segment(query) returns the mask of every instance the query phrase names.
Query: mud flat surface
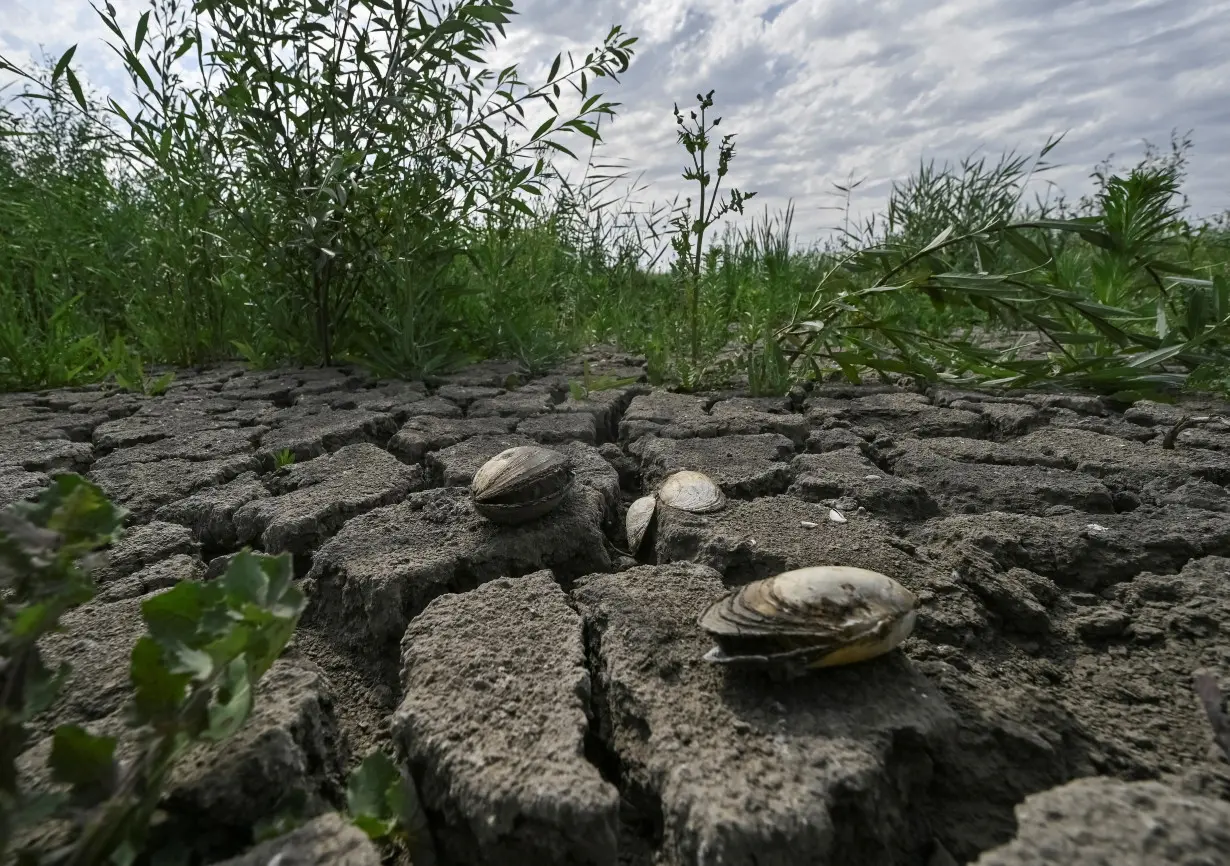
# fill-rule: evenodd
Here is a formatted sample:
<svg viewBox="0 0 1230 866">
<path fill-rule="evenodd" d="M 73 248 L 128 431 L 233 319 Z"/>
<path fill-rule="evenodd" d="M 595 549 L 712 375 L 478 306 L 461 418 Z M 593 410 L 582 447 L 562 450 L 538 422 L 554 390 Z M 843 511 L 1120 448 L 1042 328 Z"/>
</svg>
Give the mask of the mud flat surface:
<svg viewBox="0 0 1230 866">
<path fill-rule="evenodd" d="M 35 724 L 40 737 L 66 721 L 117 734 L 127 690 L 127 653 L 141 631 L 140 601 L 182 579 L 212 580 L 241 546 L 292 554 L 310 605 L 288 651 L 263 680 L 251 723 L 221 750 L 202 749 L 175 772 L 164 806 L 203 863 L 392 863 L 340 817 L 346 772 L 374 747 L 396 755 L 418 783 L 439 864 L 660 864 L 918 866 L 1108 863 L 1230 864 L 1230 768 L 1191 689 L 1193 671 L 1210 669 L 1230 692 L 1230 439 L 1230 405 L 1112 404 L 1090 396 L 1023 394 L 1002 397 L 826 383 L 767 400 L 728 394 L 682 395 L 648 387 L 637 359 L 597 351 L 589 356 L 592 373 L 640 377 L 639 383 L 572 400 L 567 385 L 581 378 L 581 359 L 540 378 L 492 362 L 428 383 L 376 382 L 350 370 L 186 371 L 158 398 L 86 389 L 0 396 L 0 504 L 35 495 L 55 471 L 81 471 L 132 511 L 129 530 L 98 577 L 99 597 L 68 616 L 68 632 L 47 638 L 47 654 L 75 666 L 62 699 Z M 793 567 L 852 564 L 891 574 L 924 600 L 917 629 L 899 653 L 781 683 L 701 662 L 710 643 L 694 621 L 725 589 Z M 509 446 L 538 442 L 569 454 L 579 480 L 556 512 L 524 526 L 498 527 L 473 513 L 467 486 L 481 463 Z M 624 550 L 623 515 L 630 502 L 682 467 L 709 473 L 731 498 L 724 511 L 701 517 L 660 506 L 639 559 Z M 289 835 L 257 844 L 255 829 L 290 808 L 313 818 Z M 36 784 L 48 739 L 22 757 Z M 1184 415 L 1209 416 L 1163 442 Z"/>
</svg>

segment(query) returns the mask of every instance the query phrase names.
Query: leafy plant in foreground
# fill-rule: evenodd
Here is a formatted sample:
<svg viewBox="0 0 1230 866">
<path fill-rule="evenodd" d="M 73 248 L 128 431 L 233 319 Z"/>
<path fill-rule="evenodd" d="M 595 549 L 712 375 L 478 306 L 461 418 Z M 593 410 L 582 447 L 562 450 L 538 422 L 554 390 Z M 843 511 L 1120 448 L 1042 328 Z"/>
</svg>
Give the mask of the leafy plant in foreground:
<svg viewBox="0 0 1230 866">
<path fill-rule="evenodd" d="M 414 866 L 434 866 L 435 856 L 422 807 L 413 780 L 382 751 L 372 751 L 349 776 L 347 791 L 347 809 L 353 823 L 361 829 L 374 841 L 392 842 L 409 850 Z"/>
<path fill-rule="evenodd" d="M 25 723 L 50 705 L 69 670 L 63 667 L 53 671 L 45 665 L 36 643 L 41 636 L 58 628 L 61 615 L 91 598 L 95 592 L 88 571 L 98 560 L 92 554 L 118 537 L 125 512 L 113 506 L 94 486 L 75 475 L 59 475 L 37 503 L 22 503 L 0 512 L 0 859 L 8 851 L 19 828 L 43 820 L 54 812 L 59 802 L 49 796 L 23 796 L 18 786 L 16 761 L 29 743 Z"/>
<path fill-rule="evenodd" d="M 72 842 L 44 849 L 28 847 L 16 854 L 20 864 L 72 864 L 131 863 L 143 851 L 164 783 L 177 758 L 196 740 L 221 741 L 236 733 L 251 713 L 255 685 L 285 648 L 306 602 L 293 582 L 290 558 L 237 553 L 222 578 L 208 582 L 185 581 L 142 602 L 141 611 L 148 630 L 132 648 L 130 671 L 133 693 L 127 716 L 138 742 L 134 758 L 123 761 L 116 759 L 117 738 L 93 734 L 76 725 L 61 725 L 54 733 L 49 761 L 52 780 L 67 789 L 31 795 L 20 788 L 15 762 L 27 744 L 26 722 L 52 703 L 68 672 L 66 665 L 53 673 L 44 666 L 35 641 L 58 627 L 61 614 L 93 597 L 89 555 L 117 537 L 125 512 L 111 504 L 98 488 L 76 475 L 60 475 L 36 502 L 19 504 L 0 515 L 0 642 L 4 659 L 0 672 L 0 731 L 3 735 L 0 761 L 0 858 L 10 851 L 20 830 L 49 819 L 67 819 L 76 830 Z"/>
</svg>

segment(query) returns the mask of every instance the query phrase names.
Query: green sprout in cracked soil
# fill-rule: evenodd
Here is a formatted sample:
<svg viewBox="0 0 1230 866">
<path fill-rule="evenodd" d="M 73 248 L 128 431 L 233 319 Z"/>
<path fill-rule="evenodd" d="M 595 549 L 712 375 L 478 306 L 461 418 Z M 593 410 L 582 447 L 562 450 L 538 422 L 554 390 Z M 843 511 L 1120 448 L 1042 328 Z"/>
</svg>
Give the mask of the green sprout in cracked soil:
<svg viewBox="0 0 1230 866">
<path fill-rule="evenodd" d="M 221 742 L 235 734 L 251 715 L 257 683 L 286 647 L 306 600 L 293 581 L 290 557 L 237 553 L 222 578 L 206 582 L 184 580 L 143 600 L 140 611 L 147 630 L 132 647 L 125 758 L 119 758 L 120 738 L 94 734 L 78 725 L 62 724 L 53 731 L 46 784 L 28 785 L 17 760 L 30 745 L 28 723 L 52 706 L 70 674 L 69 666 L 47 667 L 37 643 L 42 636 L 62 629 L 61 616 L 95 596 L 91 572 L 121 533 L 126 511 L 112 504 L 97 487 L 76 474 L 63 474 L 34 502 L 17 503 L 0 512 L 0 860 L 28 865 L 134 863 L 142 853 L 171 855 L 174 841 L 153 834 L 164 785 L 177 759 L 195 742 Z M 373 838 L 413 842 L 422 820 L 412 784 L 388 758 L 376 752 L 365 760 L 351 777 L 349 804 L 353 820 Z M 50 834 L 35 832 L 57 822 L 65 831 Z"/>
<path fill-rule="evenodd" d="M 538 81 L 486 62 L 516 13 L 511 0 L 466 0 L 445 6 L 360 0 L 348 5 L 157 0 L 126 30 L 108 2 L 94 8 L 129 76 L 128 94 L 95 94 L 69 46 L 32 69 L 0 57 L 0 67 L 25 82 L 0 115 L 0 388 L 22 390 L 102 381 L 153 396 L 168 388 L 174 368 L 238 359 L 257 369 L 287 364 L 357 364 L 385 377 L 421 377 L 481 358 L 517 359 L 534 372 L 583 347 L 606 342 L 647 357 L 651 381 L 691 389 L 731 386 L 780 395 L 802 379 L 873 376 L 970 387 L 1087 389 L 1122 396 L 1230 389 L 1230 219 L 1190 217 L 1182 190 L 1192 139 L 1182 134 L 1129 167 L 1096 166 L 1093 192 L 1077 201 L 1025 195 L 1063 139 L 1052 136 L 1035 157 L 969 158 L 957 166 L 926 164 L 892 188 L 885 210 L 859 223 L 849 212 L 854 179 L 833 186 L 846 200 L 829 241 L 801 249 L 792 236 L 794 210 L 736 225 L 753 193 L 719 189 L 740 179 L 732 131 L 710 140 L 719 125 L 712 89 L 673 115 L 694 195 L 661 205 L 641 206 L 646 188 L 619 161 L 603 156 L 602 124 L 617 121 L 620 104 L 606 98 L 633 61 L 636 40 L 616 26 L 582 58 L 559 54 Z"/>
</svg>

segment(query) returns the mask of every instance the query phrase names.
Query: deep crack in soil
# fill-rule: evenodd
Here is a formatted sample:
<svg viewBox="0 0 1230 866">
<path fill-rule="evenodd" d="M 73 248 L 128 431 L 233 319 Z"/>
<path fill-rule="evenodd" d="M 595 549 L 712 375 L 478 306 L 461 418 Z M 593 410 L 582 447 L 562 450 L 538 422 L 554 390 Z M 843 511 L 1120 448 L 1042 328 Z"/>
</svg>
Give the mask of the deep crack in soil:
<svg viewBox="0 0 1230 866">
<path fill-rule="evenodd" d="M 598 349 L 546 376 L 530 377 L 513 364 L 487 363 L 427 383 L 375 382 L 352 370 L 183 371 L 162 397 L 144 397 L 89 388 L 0 396 L 0 504 L 34 496 L 56 471 L 82 471 L 132 512 L 130 530 L 98 574 L 99 598 L 67 616 L 68 633 L 46 639 L 47 655 L 75 667 L 63 697 L 35 722 L 36 744 L 22 758 L 25 777 L 41 785 L 51 729 L 67 721 L 104 733 L 121 731 L 129 649 L 141 629 L 139 600 L 183 580 L 212 580 L 240 547 L 291 553 L 310 605 L 290 648 L 262 683 L 251 728 L 217 750 L 201 750 L 172 780 L 165 803 L 202 862 L 263 857 L 253 833 L 292 802 L 313 820 L 290 836 L 304 862 L 378 863 L 371 845 L 326 814 L 344 807 L 344 774 L 374 748 L 398 756 L 419 786 L 439 864 L 803 864 L 925 866 L 1022 863 L 1048 845 L 1084 862 L 1067 829 L 1096 823 L 1107 845 L 1132 845 L 1132 814 L 1169 822 L 1171 851 L 1210 845 L 1230 797 L 1230 770 L 1191 691 L 1191 672 L 1204 667 L 1230 680 L 1230 406 L 1211 402 L 1111 404 L 1094 396 L 1031 394 L 994 395 L 837 383 L 796 388 L 784 398 L 679 394 L 649 387 L 637 359 Z M 720 670 L 699 661 L 709 644 L 694 620 L 724 590 L 792 567 L 855 564 L 893 575 L 924 600 L 916 634 L 892 656 L 783 684 Z M 478 466 L 505 447 L 539 442 L 570 458 L 578 483 L 556 512 L 525 526 L 497 527 L 474 513 L 466 489 Z M 730 498 L 725 510 L 702 517 L 660 506 L 639 555 L 627 552 L 622 516 L 631 502 L 681 467 L 708 473 Z M 634 377 L 637 383 L 571 398 L 585 360 L 593 376 Z M 1095 782 L 1107 815 L 1090 818 L 1087 793 Z M 1203 863 L 1230 863 L 1228 842 Z"/>
</svg>

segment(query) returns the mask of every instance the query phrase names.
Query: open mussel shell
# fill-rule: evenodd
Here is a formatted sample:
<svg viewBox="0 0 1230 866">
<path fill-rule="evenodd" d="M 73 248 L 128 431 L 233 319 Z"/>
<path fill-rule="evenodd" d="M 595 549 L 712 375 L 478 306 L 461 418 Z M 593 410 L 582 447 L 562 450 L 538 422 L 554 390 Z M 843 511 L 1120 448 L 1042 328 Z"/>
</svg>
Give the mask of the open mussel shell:
<svg viewBox="0 0 1230 866">
<path fill-rule="evenodd" d="M 517 446 L 499 453 L 482 466 L 475 475 L 471 485 L 471 497 L 475 510 L 495 523 L 508 524 L 523 523 L 545 515 L 558 506 L 573 484 L 574 474 L 567 458 L 558 452 L 539 446 Z"/>
<path fill-rule="evenodd" d="M 704 514 L 721 510 L 726 504 L 726 496 L 714 481 L 702 473 L 689 470 L 682 470 L 674 473 L 665 480 L 659 489 L 657 496 L 665 504 L 673 508 L 693 513 Z"/>
<path fill-rule="evenodd" d="M 718 645 L 703 657 L 713 663 L 812 668 L 851 664 L 882 655 L 897 647 L 914 629 L 919 601 L 916 595 L 888 576 L 862 568 L 842 566 L 817 566 L 790 571 L 746 585 L 716 601 L 700 616 L 699 625 Z"/>
<path fill-rule="evenodd" d="M 653 495 L 647 495 L 636 500 L 629 506 L 625 519 L 626 537 L 630 554 L 635 557 L 644 543 L 656 511 L 657 497 Z"/>
</svg>

